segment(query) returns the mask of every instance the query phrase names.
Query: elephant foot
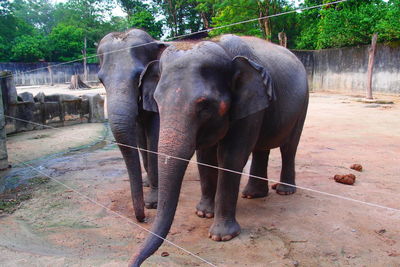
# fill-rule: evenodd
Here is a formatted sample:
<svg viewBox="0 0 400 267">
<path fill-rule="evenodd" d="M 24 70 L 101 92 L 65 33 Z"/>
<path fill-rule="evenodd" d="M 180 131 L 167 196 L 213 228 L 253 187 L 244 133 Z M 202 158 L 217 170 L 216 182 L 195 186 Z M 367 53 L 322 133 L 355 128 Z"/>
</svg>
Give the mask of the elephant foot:
<svg viewBox="0 0 400 267">
<path fill-rule="evenodd" d="M 259 187 L 253 186 L 248 183 L 245 188 L 242 192 L 242 198 L 246 198 L 249 199 L 266 197 L 267 196 L 269 191 L 268 186 L 257 186 Z"/>
<path fill-rule="evenodd" d="M 201 218 L 213 218 L 214 216 L 214 201 L 205 199 L 202 198 L 196 207 L 196 215 Z"/>
<path fill-rule="evenodd" d="M 240 234 L 241 229 L 239 224 L 234 220 L 229 221 L 223 220 L 225 221 L 217 222 L 219 221 L 214 221 L 214 222 L 210 229 L 209 234 L 209 238 L 210 238 L 215 241 L 228 241 Z"/>
<path fill-rule="evenodd" d="M 271 188 L 275 190 L 276 190 L 277 193 L 281 195 L 290 195 L 295 193 L 296 191 L 296 187 L 287 185 L 284 185 L 282 184 L 277 183 L 271 186 Z"/>
<path fill-rule="evenodd" d="M 146 195 L 144 200 L 145 202 L 145 207 L 148 209 L 155 209 L 157 208 L 158 194 L 158 189 L 151 188 L 149 192 Z"/>
<path fill-rule="evenodd" d="M 142 181 L 143 187 L 150 187 L 150 184 L 148 178 L 147 173 L 142 173 Z"/>
</svg>

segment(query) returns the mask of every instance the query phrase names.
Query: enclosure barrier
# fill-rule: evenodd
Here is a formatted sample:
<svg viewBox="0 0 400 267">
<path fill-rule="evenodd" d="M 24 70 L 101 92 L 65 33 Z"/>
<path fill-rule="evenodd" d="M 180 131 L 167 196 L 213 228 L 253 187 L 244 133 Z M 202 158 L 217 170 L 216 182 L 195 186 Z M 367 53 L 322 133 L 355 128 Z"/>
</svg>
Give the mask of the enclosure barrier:
<svg viewBox="0 0 400 267">
<path fill-rule="evenodd" d="M 35 96 L 28 92 L 25 92 L 18 95 L 14 84 L 12 75 L 5 75 L 8 77 L 2 79 L 2 89 L 5 106 L 4 112 L 7 116 L 5 120 L 5 129 L 7 134 L 40 129 L 43 129 L 43 125 L 51 125 L 56 127 L 86 122 L 91 123 L 105 121 L 104 112 L 104 98 L 98 94 L 86 94 L 80 97 L 66 94 L 60 94 L 46 95 L 43 93 L 39 93 Z M 27 122 L 34 122 L 35 124 Z"/>
<path fill-rule="evenodd" d="M 0 62 L 0 70 L 6 70 L 12 72 L 14 75 L 14 79 L 17 86 L 23 86 L 42 85 L 46 84 L 50 85 L 57 84 L 65 84 L 70 82 L 72 74 L 73 75 L 84 73 L 84 69 L 82 63 L 78 62 L 71 62 L 67 64 L 58 62 L 44 62 L 28 63 L 14 62 L 4 63 Z M 87 65 L 88 80 L 84 82 L 93 82 L 98 83 L 97 74 L 99 70 L 99 65 L 95 63 L 91 63 Z"/>
</svg>

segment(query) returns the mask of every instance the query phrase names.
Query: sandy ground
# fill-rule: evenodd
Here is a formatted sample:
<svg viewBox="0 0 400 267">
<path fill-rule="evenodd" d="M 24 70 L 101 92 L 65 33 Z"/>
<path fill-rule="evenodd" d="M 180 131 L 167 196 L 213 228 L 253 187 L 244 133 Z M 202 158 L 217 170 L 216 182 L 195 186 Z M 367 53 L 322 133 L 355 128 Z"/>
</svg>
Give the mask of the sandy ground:
<svg viewBox="0 0 400 267">
<path fill-rule="evenodd" d="M 53 154 L 64 152 L 73 149 L 77 149 L 88 144 L 97 142 L 103 139 L 106 131 L 104 123 L 83 123 L 61 128 L 39 130 L 19 133 L 7 136 L 7 147 L 11 165 L 17 164 L 21 161 L 29 161 L 34 160 Z"/>
<path fill-rule="evenodd" d="M 101 85 L 97 86 L 92 86 L 92 88 L 83 90 L 72 90 L 68 89 L 69 84 L 57 84 L 53 86 L 46 85 L 30 86 L 18 86 L 17 89 L 18 94 L 21 93 L 25 92 L 29 92 L 33 94 L 35 96 L 37 93 L 42 92 L 46 94 L 44 95 L 49 95 L 58 93 L 61 94 L 67 94 L 79 96 L 89 93 L 98 93 L 102 95 L 106 94 L 105 93 L 105 89 Z"/>
<path fill-rule="evenodd" d="M 213 219 L 199 218 L 193 213 L 200 195 L 197 167 L 190 163 L 184 180 L 178 209 L 168 239 L 218 266 L 400 266 L 400 212 L 387 210 L 339 199 L 300 189 L 295 195 L 281 196 L 272 192 L 265 198 L 250 200 L 239 198 L 236 216 L 243 232 L 236 238 L 228 242 L 215 242 L 208 239 L 207 234 Z M 126 266 L 127 261 L 145 240 L 147 233 L 131 223 L 108 211 L 110 209 L 134 221 L 129 192 L 129 184 L 121 155 L 115 146 L 110 145 L 101 149 L 71 153 L 35 164 L 40 169 L 73 189 L 67 188 L 54 182 L 43 185 L 36 191 L 33 198 L 23 203 L 20 209 L 11 215 L 0 215 L 0 266 Z M 351 97 L 329 94 L 312 94 L 309 111 L 297 157 L 297 185 L 390 207 L 400 209 L 400 99 L 394 97 L 395 105 L 363 104 Z M 208 266 L 197 259 L 170 245 L 165 244 L 142 266 Z M 279 150 L 274 150 L 270 155 L 269 177 L 278 180 L 280 168 Z M 358 177 L 354 186 L 335 183 L 332 175 L 352 173 Z M 155 209 L 146 212 L 150 222 L 141 224 L 149 230 L 155 215 Z M 363 164 L 364 171 L 360 173 L 349 169 L 352 163 Z M 105 206 L 96 205 L 79 196 L 73 190 L 77 191 Z M 243 175 L 241 187 L 247 182 L 247 177 Z M 169 257 L 161 257 L 161 252 L 169 252 Z"/>
</svg>

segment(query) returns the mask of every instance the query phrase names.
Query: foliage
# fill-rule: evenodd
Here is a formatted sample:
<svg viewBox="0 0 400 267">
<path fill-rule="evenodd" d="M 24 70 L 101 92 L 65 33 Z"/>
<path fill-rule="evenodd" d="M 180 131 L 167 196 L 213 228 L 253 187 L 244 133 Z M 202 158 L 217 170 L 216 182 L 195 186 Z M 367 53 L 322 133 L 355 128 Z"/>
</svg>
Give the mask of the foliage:
<svg viewBox="0 0 400 267">
<path fill-rule="evenodd" d="M 389 0 L 388 6 L 381 19 L 376 26 L 376 30 L 379 34 L 379 40 L 384 41 L 395 41 L 400 40 L 400 0 Z"/>
<path fill-rule="evenodd" d="M 153 5 L 157 6 L 160 14 L 166 18 L 166 25 L 171 36 L 176 36 L 198 31 L 202 28 L 202 20 L 200 15 L 197 9 L 198 1 L 194 0 L 152 0 Z"/>
<path fill-rule="evenodd" d="M 128 25 L 131 27 L 138 28 L 142 29 L 146 31 L 154 38 L 159 39 L 162 35 L 162 22 L 160 21 L 156 22 L 153 15 L 148 11 L 147 10 L 143 10 L 134 14 L 130 17 L 128 19 Z"/>
<path fill-rule="evenodd" d="M 33 26 L 37 29 L 42 31 L 47 34 L 49 34 L 51 30 L 55 25 L 54 12 L 54 6 L 47 0 L 14 0 L 12 4 L 13 12 L 15 17 L 26 22 L 28 24 Z"/>
<path fill-rule="evenodd" d="M 49 59 L 52 61 L 67 61 L 76 59 L 81 57 L 82 55 L 83 44 L 82 40 L 84 39 L 85 33 L 84 29 L 74 26 L 67 24 L 61 23 L 54 27 L 48 38 L 51 53 Z"/>
<path fill-rule="evenodd" d="M 154 38 L 159 39 L 163 34 L 162 29 L 163 25 L 162 21 L 156 21 L 154 14 L 156 13 L 154 9 L 149 6 L 141 1 L 133 0 L 134 1 L 124 0 L 119 0 L 120 3 L 124 11 L 128 14 L 127 21 L 127 25 L 130 27 L 139 28 L 144 30 L 148 32 Z"/>
<path fill-rule="evenodd" d="M 14 61 L 24 62 L 37 61 L 44 58 L 46 54 L 46 41 L 43 36 L 38 34 L 34 35 L 24 35 L 20 36 L 15 39 L 14 44 L 11 49 L 11 60 Z"/>
<path fill-rule="evenodd" d="M 296 47 L 302 49 L 317 49 L 337 47 L 351 46 L 370 43 L 372 34 L 377 31 L 380 41 L 388 41 L 400 39 L 400 28 L 399 24 L 400 10 L 399 0 L 392 0 L 388 3 L 381 0 L 368 0 L 362 1 L 352 0 L 350 1 L 328 6 L 324 8 L 306 11 L 298 16 L 298 21 L 301 22 L 301 30 L 296 42 Z M 324 1 L 306 0 L 304 6 L 311 6 L 320 3 Z"/>
</svg>

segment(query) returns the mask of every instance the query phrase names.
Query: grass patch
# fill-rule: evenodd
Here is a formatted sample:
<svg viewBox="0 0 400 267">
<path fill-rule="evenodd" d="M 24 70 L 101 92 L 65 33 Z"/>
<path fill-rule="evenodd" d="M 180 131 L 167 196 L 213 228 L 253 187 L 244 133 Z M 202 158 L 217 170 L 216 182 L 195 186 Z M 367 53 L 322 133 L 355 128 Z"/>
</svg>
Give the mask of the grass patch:
<svg viewBox="0 0 400 267">
<path fill-rule="evenodd" d="M 28 184 L 23 184 L 13 189 L 5 191 L 4 193 L 0 194 L 0 213 L 8 213 L 10 214 L 16 211 L 24 201 L 31 199 L 33 195 L 33 191 L 35 190 L 37 186 L 47 183 L 50 179 L 46 177 L 37 176 L 29 180 Z"/>
</svg>

